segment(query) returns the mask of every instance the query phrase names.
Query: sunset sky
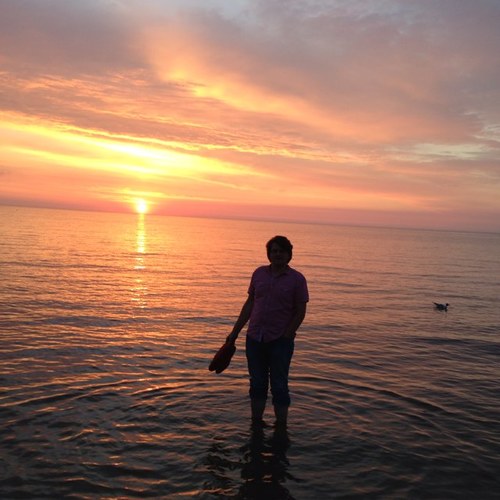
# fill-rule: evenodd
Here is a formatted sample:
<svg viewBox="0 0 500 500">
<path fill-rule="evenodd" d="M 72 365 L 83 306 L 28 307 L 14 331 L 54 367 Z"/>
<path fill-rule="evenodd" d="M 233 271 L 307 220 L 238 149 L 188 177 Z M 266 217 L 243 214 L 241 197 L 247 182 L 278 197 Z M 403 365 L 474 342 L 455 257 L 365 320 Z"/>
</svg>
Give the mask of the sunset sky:
<svg viewBox="0 0 500 500">
<path fill-rule="evenodd" d="M 151 213 L 474 230 L 500 231 L 500 0 L 483 0 L 0 0 L 0 204 L 119 211 L 147 210 Z"/>
</svg>

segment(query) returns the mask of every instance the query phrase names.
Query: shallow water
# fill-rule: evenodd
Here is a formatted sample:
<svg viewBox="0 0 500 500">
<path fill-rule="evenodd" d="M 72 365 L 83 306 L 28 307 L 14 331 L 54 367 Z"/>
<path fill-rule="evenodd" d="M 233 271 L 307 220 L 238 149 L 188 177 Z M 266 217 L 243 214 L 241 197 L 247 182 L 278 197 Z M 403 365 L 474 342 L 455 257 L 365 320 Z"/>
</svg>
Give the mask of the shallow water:
<svg viewBox="0 0 500 500">
<path fill-rule="evenodd" d="M 500 235 L 160 217 L 26 209 L 4 207 L 0 209 L 1 318 L 0 487 L 1 498 L 348 498 L 352 499 L 381 498 L 491 499 L 500 497 L 500 307 Z M 244 300 L 251 271 L 265 261 L 264 242 L 276 234 L 287 234 L 294 244 L 293 265 L 308 277 L 311 299 L 306 320 L 298 335 L 291 374 L 292 404 L 287 432 L 275 430 L 269 409 L 264 430 L 251 430 L 248 415 L 247 382 L 242 338 L 230 368 L 219 376 L 207 371 L 208 362 L 232 326 Z M 450 302 L 449 312 L 437 312 L 432 301 Z"/>
</svg>

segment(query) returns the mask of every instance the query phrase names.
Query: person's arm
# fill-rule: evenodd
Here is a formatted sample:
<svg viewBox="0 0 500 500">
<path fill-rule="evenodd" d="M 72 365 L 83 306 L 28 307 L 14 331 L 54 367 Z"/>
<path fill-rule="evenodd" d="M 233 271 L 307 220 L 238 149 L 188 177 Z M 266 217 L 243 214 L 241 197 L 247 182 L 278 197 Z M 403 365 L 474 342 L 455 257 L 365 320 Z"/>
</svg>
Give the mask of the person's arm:
<svg viewBox="0 0 500 500">
<path fill-rule="evenodd" d="M 297 304 L 296 311 L 287 327 L 283 336 L 287 338 L 294 338 L 298 329 L 302 323 L 304 319 L 306 314 L 307 304 L 306 302 L 302 302 Z"/>
<path fill-rule="evenodd" d="M 249 319 L 253 308 L 254 300 L 253 295 L 249 295 L 242 308 L 238 318 L 233 328 L 231 333 L 226 337 L 226 342 L 234 343 L 236 340 L 239 334 Z"/>
</svg>

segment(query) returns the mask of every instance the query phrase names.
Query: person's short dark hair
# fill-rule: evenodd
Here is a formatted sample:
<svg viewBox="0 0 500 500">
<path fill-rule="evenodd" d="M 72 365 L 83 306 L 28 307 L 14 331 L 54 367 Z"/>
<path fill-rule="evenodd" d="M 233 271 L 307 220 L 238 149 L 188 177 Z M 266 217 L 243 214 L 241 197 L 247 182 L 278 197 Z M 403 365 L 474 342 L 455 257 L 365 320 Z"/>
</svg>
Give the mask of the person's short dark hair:
<svg viewBox="0 0 500 500">
<path fill-rule="evenodd" d="M 273 244 L 277 244 L 281 249 L 286 251 L 289 253 L 289 257 L 288 262 L 292 259 L 292 254 L 293 246 L 289 239 L 284 236 L 279 236 L 279 235 L 272 238 L 267 242 L 266 247 L 268 259 L 270 255 L 271 248 Z"/>
</svg>

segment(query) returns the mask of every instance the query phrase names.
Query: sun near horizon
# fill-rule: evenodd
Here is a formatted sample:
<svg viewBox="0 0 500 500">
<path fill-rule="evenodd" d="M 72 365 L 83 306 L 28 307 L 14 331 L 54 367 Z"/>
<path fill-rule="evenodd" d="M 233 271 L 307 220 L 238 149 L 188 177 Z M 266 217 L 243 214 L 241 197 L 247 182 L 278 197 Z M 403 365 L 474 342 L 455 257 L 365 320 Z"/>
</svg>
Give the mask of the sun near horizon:
<svg viewBox="0 0 500 500">
<path fill-rule="evenodd" d="M 148 213 L 149 209 L 149 204 L 146 200 L 141 198 L 142 199 L 137 199 L 134 201 L 134 205 L 135 211 L 137 214 L 144 214 Z"/>
</svg>

